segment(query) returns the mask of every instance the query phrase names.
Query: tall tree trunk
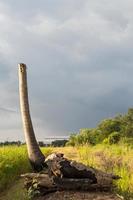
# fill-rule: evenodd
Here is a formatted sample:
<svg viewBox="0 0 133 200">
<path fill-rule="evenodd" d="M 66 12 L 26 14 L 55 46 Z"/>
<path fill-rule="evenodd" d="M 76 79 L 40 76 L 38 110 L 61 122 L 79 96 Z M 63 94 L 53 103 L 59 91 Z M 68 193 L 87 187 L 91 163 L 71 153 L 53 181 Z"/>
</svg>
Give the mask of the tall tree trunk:
<svg viewBox="0 0 133 200">
<path fill-rule="evenodd" d="M 37 171 L 38 171 L 42 170 L 45 165 L 44 163 L 45 159 L 45 158 L 40 149 L 35 136 L 32 124 L 29 107 L 28 95 L 27 82 L 27 78 L 26 65 L 22 63 L 20 63 L 19 65 L 18 63 L 19 71 L 19 86 L 20 104 L 21 112 L 23 125 L 25 137 L 28 152 L 28 156 L 33 169 Z"/>
</svg>

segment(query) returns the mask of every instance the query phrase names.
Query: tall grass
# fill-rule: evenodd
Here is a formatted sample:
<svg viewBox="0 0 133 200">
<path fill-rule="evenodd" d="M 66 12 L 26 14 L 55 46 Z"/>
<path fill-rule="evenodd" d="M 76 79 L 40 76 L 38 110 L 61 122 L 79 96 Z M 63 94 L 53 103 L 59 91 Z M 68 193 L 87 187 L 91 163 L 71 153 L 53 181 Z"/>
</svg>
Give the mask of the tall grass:
<svg viewBox="0 0 133 200">
<path fill-rule="evenodd" d="M 110 173 L 114 173 L 122 177 L 119 181 L 116 181 L 116 192 L 123 196 L 124 198 L 125 199 L 130 200 L 128 199 L 133 199 L 133 149 L 130 147 L 124 144 L 116 145 L 105 145 L 99 144 L 101 145 L 91 146 L 86 146 L 78 147 L 78 150 L 81 162 L 85 163 L 86 165 L 90 165 L 93 167 L 95 167 Z"/>
<path fill-rule="evenodd" d="M 61 152 L 65 154 L 69 159 L 73 159 L 82 162 L 87 165 L 101 169 L 104 171 L 108 172 L 112 172 L 123 177 L 118 181 L 116 181 L 116 192 L 123 196 L 125 200 L 128 200 L 133 199 L 133 150 L 132 146 L 128 146 L 124 144 L 116 145 L 111 145 L 99 144 L 101 145 L 91 146 L 68 147 L 62 148 L 42 148 L 43 153 L 47 156 L 49 154 L 53 152 Z M 25 146 L 19 146 L 21 147 L 13 146 L 8 146 L 6 147 L 0 147 L 0 191 L 2 191 L 12 185 L 17 178 L 19 178 L 20 174 L 25 173 L 31 171 L 31 168 L 28 159 L 26 148 Z"/>
<path fill-rule="evenodd" d="M 31 167 L 29 163 L 28 158 L 26 147 L 27 146 L 18 146 L 20 147 L 13 145 L 15 146 L 10 146 L 0 147 L 0 192 L 4 190 L 9 186 L 13 184 L 12 183 L 20 177 L 20 174 L 25 173 L 31 171 Z M 43 148 L 43 152 L 46 156 L 47 155 L 51 153 L 51 149 L 49 148 Z"/>
<path fill-rule="evenodd" d="M 24 173 L 31 170 L 28 160 L 27 156 L 26 147 L 24 146 L 19 147 L 15 146 L 7 146 L 5 147 L 1 147 L 0 150 L 0 191 L 4 190 L 5 189 L 10 185 L 18 178 L 21 173 Z"/>
</svg>

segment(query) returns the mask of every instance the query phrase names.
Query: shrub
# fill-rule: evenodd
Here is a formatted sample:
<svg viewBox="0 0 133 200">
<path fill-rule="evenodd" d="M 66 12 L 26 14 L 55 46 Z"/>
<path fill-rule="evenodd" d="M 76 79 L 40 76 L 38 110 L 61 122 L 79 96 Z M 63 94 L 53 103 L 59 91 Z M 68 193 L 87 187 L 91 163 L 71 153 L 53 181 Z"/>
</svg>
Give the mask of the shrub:
<svg viewBox="0 0 133 200">
<path fill-rule="evenodd" d="M 121 135 L 120 134 L 119 132 L 113 132 L 113 133 L 109 135 L 108 139 L 108 143 L 111 144 L 117 144 L 120 140 Z"/>
<path fill-rule="evenodd" d="M 76 133 L 72 133 L 70 136 L 69 140 L 66 144 L 66 146 L 73 146 L 73 148 L 76 144 Z"/>
</svg>

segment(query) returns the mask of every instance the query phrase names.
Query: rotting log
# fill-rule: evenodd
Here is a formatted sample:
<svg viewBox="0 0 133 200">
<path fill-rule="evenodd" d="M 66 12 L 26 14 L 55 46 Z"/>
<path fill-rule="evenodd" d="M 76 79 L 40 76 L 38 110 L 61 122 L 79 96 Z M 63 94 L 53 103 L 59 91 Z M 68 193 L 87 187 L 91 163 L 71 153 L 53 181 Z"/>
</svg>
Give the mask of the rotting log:
<svg viewBox="0 0 133 200">
<path fill-rule="evenodd" d="M 97 183 L 93 183 L 92 185 L 92 181 L 88 178 L 68 178 L 64 178 L 53 176 L 52 178 L 47 174 L 35 174 L 31 173 L 22 175 L 20 176 L 25 178 L 25 185 L 28 190 L 31 186 L 32 187 L 34 188 L 34 184 L 36 184 L 36 188 L 43 188 L 45 189 L 45 193 L 49 192 L 51 188 L 51 191 L 67 190 L 71 190 L 90 191 L 97 190 L 102 191 L 108 191 L 112 189 L 112 184 L 113 182 L 111 177 L 109 176 L 104 176 L 106 177 L 101 176 L 101 179 L 99 175 L 99 180 Z"/>
<path fill-rule="evenodd" d="M 40 173 L 29 173 L 21 175 L 21 177 L 25 178 L 25 186 L 27 190 L 31 189 L 36 191 L 36 190 L 41 194 L 39 195 L 44 195 L 48 193 L 63 190 L 94 191 L 92 190 L 108 191 L 112 189 L 113 185 L 113 180 L 116 180 L 120 178 L 120 177 L 113 174 L 108 174 L 99 170 L 89 167 L 86 166 L 81 163 L 77 163 L 76 161 L 72 161 L 67 159 L 63 157 L 63 154 L 52 154 L 46 159 L 46 163 L 48 167 L 46 170 L 46 168 Z"/>
<path fill-rule="evenodd" d="M 53 187 L 54 183 L 53 185 L 53 180 L 50 178 L 48 174 L 44 174 L 34 173 L 26 173 L 28 174 L 24 174 L 20 176 L 25 178 L 25 180 L 33 181 L 33 179 L 35 183 L 35 180 L 38 184 L 39 185 L 43 186 L 44 187 L 50 188 Z"/>
</svg>

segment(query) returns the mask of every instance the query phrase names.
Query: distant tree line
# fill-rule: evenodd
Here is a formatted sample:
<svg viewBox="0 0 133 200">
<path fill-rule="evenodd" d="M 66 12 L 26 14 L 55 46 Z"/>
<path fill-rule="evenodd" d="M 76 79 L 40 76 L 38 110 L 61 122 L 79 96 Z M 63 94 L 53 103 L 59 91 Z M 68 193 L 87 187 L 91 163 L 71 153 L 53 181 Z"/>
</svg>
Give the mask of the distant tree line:
<svg viewBox="0 0 133 200">
<path fill-rule="evenodd" d="M 50 146 L 57 147 L 64 147 L 68 141 L 69 140 L 56 140 L 54 141 L 50 142 L 52 143 L 46 143 L 42 141 L 39 141 L 38 143 L 40 147 L 46 147 Z M 25 142 L 17 141 L 3 141 L 5 142 L 0 142 L 0 146 L 16 145 L 18 146 L 23 145 L 25 145 Z"/>
<path fill-rule="evenodd" d="M 67 145 L 75 146 L 78 145 L 83 145 L 87 144 L 94 145 L 101 143 L 110 144 L 115 144 L 121 141 L 132 143 L 133 143 L 133 108 L 130 108 L 126 114 L 124 115 L 117 115 L 117 116 L 113 118 L 105 119 L 99 123 L 97 127 L 89 129 L 89 128 L 82 129 L 78 132 L 80 133 L 75 133 L 71 134 L 69 141 L 68 140 Z"/>
<path fill-rule="evenodd" d="M 66 139 L 62 140 L 58 140 L 52 141 L 51 145 L 55 147 L 64 147 L 68 141 L 69 140 L 64 140 Z"/>
<path fill-rule="evenodd" d="M 26 144 L 21 142 L 21 141 L 3 141 L 5 142 L 0 142 L 0 146 L 14 145 L 20 146 L 21 145 Z"/>
<path fill-rule="evenodd" d="M 38 143 L 40 147 L 52 146 L 55 147 L 64 147 L 68 141 L 69 140 L 62 139 L 64 140 L 55 140 L 48 144 L 44 143 L 43 141 L 39 141 Z"/>
</svg>

